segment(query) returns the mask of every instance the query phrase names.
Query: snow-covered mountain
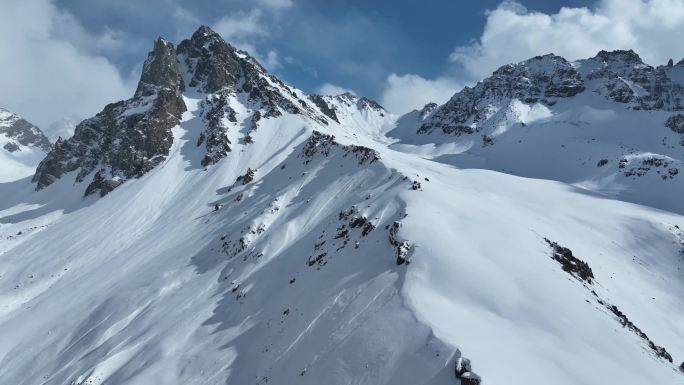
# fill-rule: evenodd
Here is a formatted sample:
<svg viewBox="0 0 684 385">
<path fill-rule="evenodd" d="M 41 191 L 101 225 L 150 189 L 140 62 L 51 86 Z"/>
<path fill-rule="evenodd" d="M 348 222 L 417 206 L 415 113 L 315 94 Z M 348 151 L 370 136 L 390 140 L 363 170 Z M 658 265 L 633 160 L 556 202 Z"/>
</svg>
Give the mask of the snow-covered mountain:
<svg viewBox="0 0 684 385">
<path fill-rule="evenodd" d="M 632 51 L 602 51 L 596 57 L 571 63 L 559 56 L 547 55 L 499 68 L 493 75 L 474 86 L 463 89 L 442 106 L 429 106 L 431 110 L 415 111 L 403 117 L 389 135 L 400 139 L 393 148 L 432 158 L 437 161 L 467 168 L 484 168 L 528 177 L 558 180 L 604 196 L 648 205 L 684 214 L 684 200 L 680 197 L 684 188 L 684 130 L 684 60 L 674 65 L 654 68 L 646 64 Z"/>
<path fill-rule="evenodd" d="M 51 148 L 51 143 L 41 130 L 18 115 L 0 107 L 0 183 L 14 180 L 29 176 L 33 174 L 36 166 Z"/>
<path fill-rule="evenodd" d="M 652 178 L 661 165 L 627 187 L 639 193 L 602 194 L 583 180 L 593 175 L 576 159 L 589 156 L 609 159 L 599 170 L 628 170 L 636 159 L 612 159 L 635 143 L 642 152 L 666 135 L 660 152 L 675 159 L 682 148 L 670 126 L 678 127 L 677 83 L 659 78 L 661 72 L 673 77 L 679 67 L 653 69 L 642 64 L 614 65 L 600 57 L 632 56 L 624 53 L 602 53 L 586 62 L 570 63 L 552 55 L 501 69 L 492 78 L 455 95 L 449 102 L 398 118 L 373 101 L 347 94 L 333 96 L 311 95 L 281 82 L 245 53 L 234 48 L 204 26 L 177 46 L 159 38 L 147 59 L 134 97 L 105 107 L 101 113 L 78 124 L 73 137 L 58 141 L 37 169 L 34 178 L 0 184 L 0 379 L 7 384 L 424 384 L 677 384 L 684 380 L 679 364 L 684 358 L 684 220 L 675 201 L 649 202 L 650 188 L 668 199 L 676 197 L 678 176 Z M 532 179 L 495 171 L 499 164 L 541 179 Z M 537 175 L 530 162 L 552 152 L 556 157 L 539 162 Z M 524 140 L 525 151 L 514 152 L 516 140 Z M 629 77 L 632 73 L 646 74 L 643 81 Z M 665 95 L 661 106 L 652 95 Z"/>
</svg>

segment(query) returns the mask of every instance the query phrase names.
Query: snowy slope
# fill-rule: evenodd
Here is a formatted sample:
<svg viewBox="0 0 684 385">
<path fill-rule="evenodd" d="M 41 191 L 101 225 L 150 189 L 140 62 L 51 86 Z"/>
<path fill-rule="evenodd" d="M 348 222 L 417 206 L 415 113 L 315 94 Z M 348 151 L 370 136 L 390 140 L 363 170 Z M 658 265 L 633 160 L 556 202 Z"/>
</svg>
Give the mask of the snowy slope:
<svg viewBox="0 0 684 385">
<path fill-rule="evenodd" d="M 162 163 L 139 177 L 129 179 L 103 197 L 83 194 L 84 185 L 74 182 L 74 169 L 39 191 L 26 179 L 0 185 L 0 273 L 0 379 L 7 384 L 403 384 L 455 385 L 454 361 L 466 355 L 484 384 L 678 384 L 684 379 L 676 367 L 684 358 L 684 236 L 682 215 L 612 199 L 565 183 L 525 178 L 487 170 L 463 169 L 407 151 L 408 145 L 388 147 L 386 136 L 396 118 L 362 99 L 345 96 L 312 96 L 270 81 L 274 94 L 264 99 L 251 99 L 236 87 L 207 92 L 205 82 L 187 83 L 181 97 L 186 110 L 172 132 L 173 142 Z M 574 256 L 589 264 L 593 277 L 590 281 L 564 271 L 545 238 L 571 249 Z M 230 148 L 212 163 L 201 164 L 208 154 L 218 155 L 197 138 L 226 135 Z M 265 115 L 270 107 L 280 113 L 258 119 L 257 130 L 250 124 L 257 111 Z M 308 107 L 289 113 L 280 97 Z M 218 123 L 206 115 L 227 100 Z M 664 347 L 673 362 L 649 346 Z"/>
<path fill-rule="evenodd" d="M 36 127 L 19 116 L 4 109 L 0 108 L 0 166 L 0 182 L 6 182 L 18 179 L 32 175 L 37 165 L 45 156 L 51 147 L 50 141 L 43 134 L 38 127 Z"/>
</svg>

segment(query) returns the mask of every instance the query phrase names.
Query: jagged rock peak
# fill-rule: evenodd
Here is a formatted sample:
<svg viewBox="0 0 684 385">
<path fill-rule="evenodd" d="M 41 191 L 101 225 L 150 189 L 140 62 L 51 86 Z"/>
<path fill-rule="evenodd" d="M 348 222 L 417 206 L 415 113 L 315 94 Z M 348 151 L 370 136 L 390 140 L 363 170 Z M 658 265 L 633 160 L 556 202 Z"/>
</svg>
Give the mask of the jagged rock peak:
<svg viewBox="0 0 684 385">
<path fill-rule="evenodd" d="M 628 49 L 630 50 L 615 50 L 611 51 L 601 50 L 594 58 L 606 62 L 620 62 L 630 64 L 644 64 L 644 63 L 638 54 L 634 50 Z"/>
<path fill-rule="evenodd" d="M 438 104 L 433 102 L 428 102 L 430 103 L 425 104 L 419 112 L 421 117 L 423 118 L 430 114 L 433 111 L 438 107 Z"/>
<path fill-rule="evenodd" d="M 52 146 L 49 140 L 39 128 L 24 119 L 18 115 L 0 107 L 0 135 L 4 135 L 8 140 L 3 147 L 5 151 L 13 152 L 20 151 L 22 146 L 36 147 L 46 152 L 50 150 Z"/>
<path fill-rule="evenodd" d="M 358 100 L 358 104 L 359 108 L 363 109 L 364 108 L 368 108 L 379 111 L 384 111 L 385 109 L 384 107 L 377 102 L 373 100 L 366 97 L 362 97 Z"/>
<path fill-rule="evenodd" d="M 47 187 L 70 172 L 75 172 L 75 183 L 88 182 L 85 192 L 86 196 L 98 192 L 102 196 L 108 193 L 128 179 L 140 177 L 162 162 L 168 154 L 173 142 L 172 128 L 179 124 L 181 115 L 186 109 L 181 94 L 182 85 L 179 66 L 173 45 L 160 38 L 156 42 L 145 63 L 138 88 L 133 98 L 108 105 L 97 115 L 78 124 L 72 137 L 67 140 L 58 140 L 54 147 L 40 163 L 33 178 L 37 190 Z"/>
<path fill-rule="evenodd" d="M 187 85 L 191 87 L 197 87 L 204 92 L 213 93 L 224 87 L 235 85 L 240 75 L 241 59 L 236 49 L 223 40 L 220 35 L 206 26 L 201 26 L 190 38 L 182 41 L 178 47 L 178 53 L 187 71 Z"/>
<path fill-rule="evenodd" d="M 564 58 L 550 52 L 549 54 L 541 55 L 534 57 L 516 64 L 508 64 L 501 67 L 494 72 L 493 75 L 509 75 L 517 69 L 525 68 L 529 72 L 535 74 L 545 74 L 547 75 L 552 74 L 559 69 L 563 69 L 572 68 L 572 64 Z"/>
<path fill-rule="evenodd" d="M 144 64 L 140 80 L 135 95 L 136 97 L 143 96 L 148 96 L 161 89 L 167 89 L 179 93 L 182 88 L 182 82 L 179 65 L 176 55 L 176 51 L 173 44 L 160 37 L 155 41 L 153 49 L 149 54 Z"/>
<path fill-rule="evenodd" d="M 505 65 L 496 70 L 491 76 L 478 83 L 473 87 L 466 87 L 455 95 L 445 104 L 435 110 L 418 129 L 418 133 L 430 133 L 438 129 L 445 133 L 455 135 L 472 134 L 481 130 L 482 124 L 494 114 L 495 106 L 507 105 L 511 100 L 516 99 L 526 104 L 538 103 L 549 106 L 553 105 L 561 98 L 570 98 L 584 91 L 585 87 L 584 79 L 572 64 L 562 57 L 552 54 L 535 57 L 519 63 Z"/>
</svg>

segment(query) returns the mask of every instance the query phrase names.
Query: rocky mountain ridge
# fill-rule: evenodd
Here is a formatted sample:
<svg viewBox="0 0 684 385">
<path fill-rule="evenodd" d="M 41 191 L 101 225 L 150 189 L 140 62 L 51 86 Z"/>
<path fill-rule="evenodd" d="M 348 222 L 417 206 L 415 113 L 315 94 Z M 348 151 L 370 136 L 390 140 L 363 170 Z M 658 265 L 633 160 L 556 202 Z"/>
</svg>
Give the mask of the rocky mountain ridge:
<svg viewBox="0 0 684 385">
<path fill-rule="evenodd" d="M 52 145 L 48 139 L 39 128 L 24 119 L 18 115 L 0 107 L 0 135 L 3 135 L 7 140 L 3 147 L 4 150 L 10 152 L 21 151 L 21 146 L 34 147 L 42 150 L 46 152 L 50 150 Z"/>
<path fill-rule="evenodd" d="M 628 108 L 643 110 L 682 111 L 684 99 L 684 88 L 680 74 L 684 69 L 684 60 L 673 66 L 652 67 L 644 63 L 634 51 L 601 51 L 593 58 L 572 62 L 553 54 L 540 56 L 515 64 L 504 65 L 495 71 L 492 76 L 455 94 L 448 102 L 433 112 L 419 128 L 417 133 L 428 134 L 438 130 L 450 135 L 472 134 L 480 131 L 502 106 L 513 100 L 518 100 L 527 105 L 539 104 L 548 107 L 552 106 L 560 100 L 570 98 L 585 92 L 598 94 L 610 101 L 625 104 Z"/>
<path fill-rule="evenodd" d="M 54 149 L 38 167 L 33 179 L 39 191 L 69 172 L 76 171 L 75 182 L 88 182 L 85 192 L 86 196 L 98 192 L 103 196 L 128 179 L 139 177 L 161 163 L 167 156 L 174 139 L 170 129 L 178 124 L 182 114 L 186 109 L 181 95 L 185 92 L 195 95 L 203 95 L 200 104 L 203 127 L 197 135 L 196 145 L 204 147 L 206 151 L 200 166 L 207 167 L 226 157 L 232 150 L 232 140 L 240 140 L 247 144 L 253 142 L 253 134 L 264 119 L 275 118 L 287 114 L 301 115 L 318 124 L 339 123 L 334 110 L 341 107 L 333 105 L 332 98 L 306 94 L 288 86 L 265 70 L 254 58 L 226 43 L 216 32 L 203 25 L 190 38 L 181 42 L 176 49 L 171 43 L 161 38 L 157 40 L 144 65 L 140 81 L 132 99 L 108 105 L 99 115 L 79 123 L 72 138 L 57 141 Z M 370 99 L 347 95 L 336 97 L 338 101 L 345 100 L 343 108 L 369 109 L 384 116 L 384 108 Z"/>
</svg>

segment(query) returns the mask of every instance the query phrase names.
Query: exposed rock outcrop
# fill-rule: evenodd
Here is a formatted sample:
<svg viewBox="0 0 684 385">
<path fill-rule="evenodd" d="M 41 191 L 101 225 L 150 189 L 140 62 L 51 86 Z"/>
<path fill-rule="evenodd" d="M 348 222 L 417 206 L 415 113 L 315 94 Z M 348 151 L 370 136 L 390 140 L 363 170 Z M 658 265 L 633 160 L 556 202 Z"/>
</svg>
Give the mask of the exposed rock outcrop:
<svg viewBox="0 0 684 385">
<path fill-rule="evenodd" d="M 33 178 L 38 190 L 46 187 L 69 172 L 76 171 L 75 182 L 84 182 L 92 175 L 85 190 L 85 196 L 99 191 L 101 197 L 128 179 L 140 177 L 162 162 L 169 153 L 173 140 L 171 128 L 179 124 L 181 115 L 186 108 L 181 96 L 182 81 L 174 46 L 159 37 L 145 62 L 141 78 L 133 98 L 108 105 L 94 117 L 83 121 L 76 127 L 74 136 L 65 141 L 61 139 L 56 142 L 53 149 L 39 165 Z"/>
<path fill-rule="evenodd" d="M 492 114 L 487 107 L 492 104 L 500 104 L 508 100 L 517 99 L 529 104 L 538 103 L 553 105 L 558 98 L 569 98 L 583 91 L 585 87 L 583 79 L 570 62 L 559 56 L 551 55 L 539 56 L 521 63 L 505 65 L 496 70 L 490 77 L 480 82 L 475 87 L 466 87 L 461 91 L 457 93 L 446 103 L 433 112 L 431 116 L 420 126 L 418 133 L 427 134 L 437 130 L 454 135 L 471 134 L 479 131 L 482 123 Z"/>
<path fill-rule="evenodd" d="M 585 281 L 591 284 L 594 277 L 592 270 L 586 262 L 579 259 L 574 256 L 571 250 L 545 238 L 545 240 L 553 250 L 552 258 L 561 264 L 564 271 L 572 275 L 576 278 L 582 281 Z"/>
<path fill-rule="evenodd" d="M 481 131 L 485 123 L 514 99 L 528 105 L 538 104 L 551 106 L 561 100 L 586 92 L 596 93 L 614 102 L 625 104 L 631 109 L 677 111 L 684 109 L 684 89 L 673 77 L 672 72 L 678 70 L 679 63 L 675 66 L 652 67 L 644 63 L 633 50 L 600 51 L 595 57 L 571 63 L 559 56 L 551 54 L 536 57 L 520 63 L 502 66 L 489 77 L 473 87 L 466 87 L 429 115 L 418 129 L 418 134 L 430 134 L 436 131 L 455 136 L 472 134 Z"/>
<path fill-rule="evenodd" d="M 345 146 L 341 145 L 335 141 L 335 136 L 324 134 L 318 131 L 314 131 L 307 141 L 306 141 L 302 150 L 302 155 L 305 159 L 305 163 L 309 163 L 316 155 L 327 157 L 331 156 L 333 149 L 339 148 L 342 152 L 342 156 L 347 158 L 350 154 L 355 157 L 359 165 L 370 164 L 380 159 L 377 151 L 363 146 L 351 145 Z"/>
<path fill-rule="evenodd" d="M 461 385 L 477 385 L 481 384 L 481 377 L 473 372 L 472 371 L 472 366 L 471 362 L 468 358 L 462 357 L 458 357 L 454 363 L 455 375 L 460 381 Z"/>
</svg>

